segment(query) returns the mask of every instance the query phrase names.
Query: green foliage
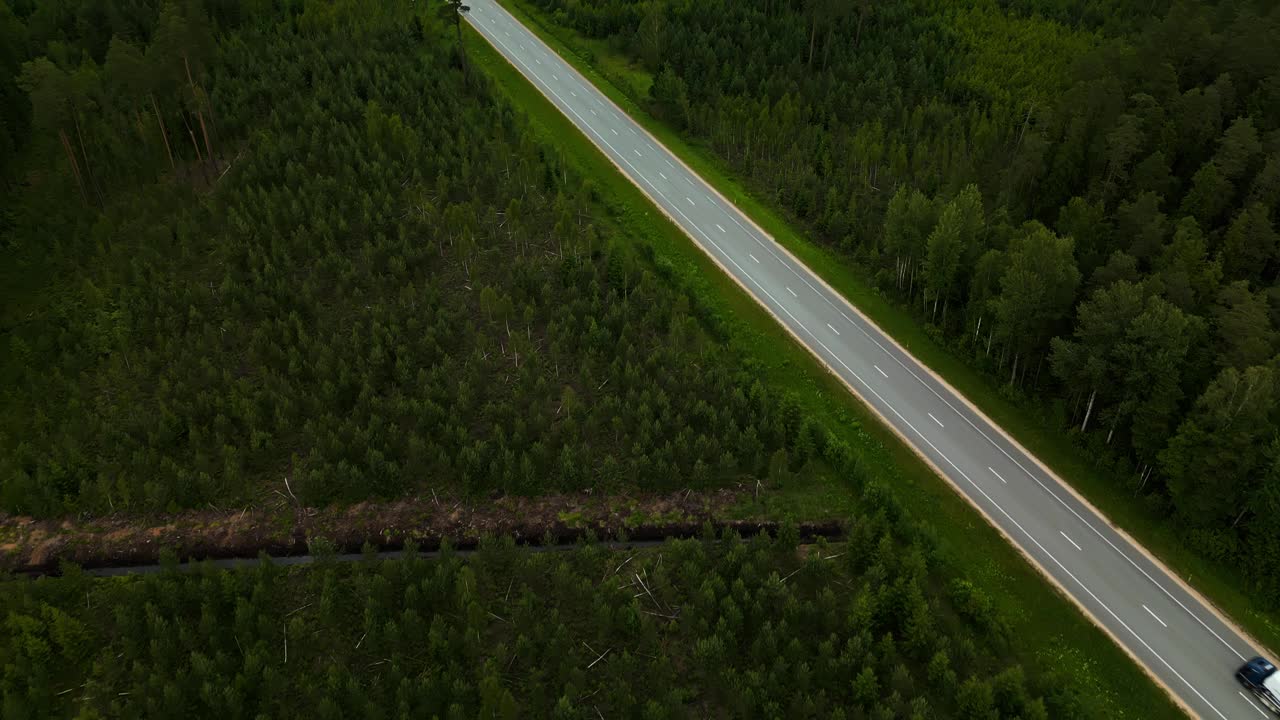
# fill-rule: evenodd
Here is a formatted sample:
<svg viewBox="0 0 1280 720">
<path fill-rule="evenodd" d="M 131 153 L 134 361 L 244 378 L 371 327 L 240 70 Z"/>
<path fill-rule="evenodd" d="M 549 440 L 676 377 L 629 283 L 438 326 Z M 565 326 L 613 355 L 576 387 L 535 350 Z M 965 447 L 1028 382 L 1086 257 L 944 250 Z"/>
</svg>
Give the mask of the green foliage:
<svg viewBox="0 0 1280 720">
<path fill-rule="evenodd" d="M 1223 551 L 1279 524 L 1258 496 L 1255 477 L 1198 468 L 1195 483 L 1235 506 L 1230 514 L 1200 505 L 1188 491 L 1184 459 L 1218 454 L 1211 432 L 1192 432 L 1222 368 L 1275 367 L 1280 349 L 1280 250 L 1275 209 L 1280 202 L 1280 93 L 1279 8 L 1240 0 L 1159 2 L 897 3 L 691 3 L 612 0 L 585 5 L 567 0 L 526 0 L 582 34 L 599 39 L 688 87 L 688 107 L 677 119 L 668 103 L 654 102 L 653 111 L 701 140 L 736 176 L 813 236 L 874 273 L 877 283 L 933 327 L 927 331 L 1030 407 L 1028 412 L 1078 429 L 1069 437 L 1121 472 L 1117 498 L 1145 495 L 1142 505 L 1170 518 L 1172 532 L 1203 553 L 1235 561 L 1237 570 L 1264 585 L 1280 568 Z M 1270 466 L 1269 441 L 1280 433 L 1277 415 L 1265 413 L 1253 443 L 1239 445 L 1241 474 Z M 957 228 L 953 203 L 975 185 L 985 219 L 972 239 Z M 640 43 L 629 29 L 658 14 Z"/>
<path fill-rule="evenodd" d="M 784 708 L 790 717 L 838 717 L 841 712 L 970 717 L 1043 717 L 1047 701 L 1037 671 L 1025 672 L 1000 646 L 987 643 L 972 589 L 951 599 L 932 593 L 940 579 L 924 555 L 910 548 L 912 524 L 881 515 L 856 521 L 859 535 L 882 538 L 875 550 L 817 545 L 818 555 L 800 560 L 794 537 L 674 541 L 639 553 L 590 546 L 562 554 L 517 551 L 510 539 L 484 541 L 475 555 L 316 564 L 281 570 L 270 565 L 226 571 L 207 570 L 96 580 L 81 577 L 0 583 L 1 691 L 7 718 L 127 716 L 329 717 L 380 716 L 391 708 L 404 717 L 574 717 L 679 718 L 712 715 L 767 717 Z M 927 608 L 935 624 L 914 643 L 903 643 L 900 604 L 906 598 Z M 947 647 L 968 647 L 962 677 L 949 666 Z"/>
<path fill-rule="evenodd" d="M 4 312 L 16 324 L 0 359 L 4 403 L 0 416 L 0 508 L 23 513 L 162 511 L 250 501 L 278 490 L 310 504 L 398 496 L 426 485 L 473 495 L 630 486 L 650 490 L 713 486 L 767 475 L 770 455 L 801 442 L 805 473 L 824 472 L 823 453 L 791 408 L 735 363 L 712 317 L 645 249 L 619 242 L 594 191 L 551 151 L 528 141 L 521 123 L 482 78 L 459 67 L 450 17 L 407 20 L 405 6 L 365 13 L 351 3 L 301 3 L 214 31 L 201 5 L 184 2 L 147 17 L 143 33 L 110 36 L 103 66 L 64 67 L 56 57 L 28 61 L 20 78 L 33 103 L 32 162 L 46 174 L 25 192 L 4 271 L 42 279 Z M 68 134 L 74 152 L 82 129 L 89 155 L 67 155 L 58 133 Z M 112 154 L 143 142 L 150 159 L 131 161 Z M 173 169 L 163 144 L 156 112 L 172 134 Z M 190 128 L 194 144 L 183 144 L 175 127 Z M 212 129 L 209 150 L 200 121 Z"/>
</svg>

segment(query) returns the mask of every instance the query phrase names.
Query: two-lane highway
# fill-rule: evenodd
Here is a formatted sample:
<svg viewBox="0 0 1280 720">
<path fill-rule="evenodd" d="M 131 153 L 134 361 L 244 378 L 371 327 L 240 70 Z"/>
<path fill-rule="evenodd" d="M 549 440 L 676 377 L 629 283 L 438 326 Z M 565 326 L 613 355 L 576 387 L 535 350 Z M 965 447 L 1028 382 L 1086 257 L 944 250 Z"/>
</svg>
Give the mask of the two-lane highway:
<svg viewBox="0 0 1280 720">
<path fill-rule="evenodd" d="M 1233 670 L 1257 651 L 1195 593 L 1121 533 L 955 391 L 917 361 L 686 166 L 493 0 L 472 0 L 468 22 L 572 122 L 688 236 L 962 494 L 1039 569 L 1194 714 L 1206 718 L 1266 718 L 1266 713 L 1234 683 Z"/>
</svg>

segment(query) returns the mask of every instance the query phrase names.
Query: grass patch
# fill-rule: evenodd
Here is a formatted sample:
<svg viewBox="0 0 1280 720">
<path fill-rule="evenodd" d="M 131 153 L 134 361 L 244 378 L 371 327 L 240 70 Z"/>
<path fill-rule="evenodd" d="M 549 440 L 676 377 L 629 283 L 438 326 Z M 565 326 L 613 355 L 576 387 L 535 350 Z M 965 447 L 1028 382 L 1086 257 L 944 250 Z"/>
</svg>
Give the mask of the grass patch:
<svg viewBox="0 0 1280 720">
<path fill-rule="evenodd" d="M 916 518 L 927 518 L 937 539 L 939 563 L 950 572 L 963 575 L 988 594 L 1009 622 L 1017 643 L 1010 651 L 1028 666 L 1053 666 L 1076 678 L 1100 716 L 1139 718 L 1180 716 L 1177 707 L 1113 642 L 1042 578 L 967 502 L 958 502 L 955 493 L 806 350 L 793 342 L 766 311 L 744 292 L 633 186 L 569 121 L 474 31 L 465 36 L 469 56 L 496 84 L 500 92 L 529 116 L 530 129 L 545 146 L 553 147 L 580 172 L 592 177 L 621 237 L 651 246 L 659 257 L 671 263 L 677 277 L 725 321 L 731 352 L 766 385 L 792 394 L 802 409 L 850 444 L 867 474 L 890 484 L 906 509 Z M 751 199 L 708 159 L 640 111 L 621 92 L 508 1 L 507 6 L 609 96 L 730 197 L 828 280 L 839 266 L 824 251 L 802 242 L 777 216 Z M 856 489 L 852 481 L 831 479 L 820 473 L 767 492 L 758 504 L 753 499 L 733 511 L 745 515 L 766 511 L 780 514 L 838 516 L 858 512 Z M 884 299 L 875 299 L 881 312 L 894 311 Z M 845 267 L 846 284 L 856 279 Z"/>
<path fill-rule="evenodd" d="M 643 96 L 630 96 L 587 63 L 574 48 L 588 41 L 572 30 L 554 25 L 535 8 L 520 0 L 501 0 L 501 4 L 694 170 L 923 363 L 932 369 L 1027 449 L 1183 579 L 1187 579 L 1204 596 L 1266 648 L 1280 648 L 1280 622 L 1248 594 L 1248 582 L 1230 568 L 1207 560 L 1188 549 L 1176 533 L 1160 516 L 1136 501 L 1126 480 L 1100 470 L 1040 406 L 1015 403 L 999 391 L 999 384 L 932 339 L 914 316 L 875 289 L 868 272 L 849 259 L 807 240 L 777 211 L 751 196 L 744 183 L 703 144 L 685 140 L 673 129 L 650 115 L 642 106 Z M 909 506 L 929 517 L 940 510 L 903 497 Z"/>
</svg>

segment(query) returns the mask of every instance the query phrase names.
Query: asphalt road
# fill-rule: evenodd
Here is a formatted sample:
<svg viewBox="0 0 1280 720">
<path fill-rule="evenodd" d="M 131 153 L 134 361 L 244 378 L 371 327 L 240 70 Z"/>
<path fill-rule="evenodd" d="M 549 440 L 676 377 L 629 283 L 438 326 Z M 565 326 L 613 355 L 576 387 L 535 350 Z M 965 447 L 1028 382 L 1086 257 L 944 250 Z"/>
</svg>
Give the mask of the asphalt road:
<svg viewBox="0 0 1280 720">
<path fill-rule="evenodd" d="M 471 0 L 467 20 L 667 215 L 788 330 L 946 478 L 1043 572 L 1196 715 L 1206 718 L 1264 718 L 1269 716 L 1235 684 L 1234 669 L 1258 652 L 1193 593 L 1076 496 L 1005 435 L 744 216 L 493 0 Z"/>
</svg>

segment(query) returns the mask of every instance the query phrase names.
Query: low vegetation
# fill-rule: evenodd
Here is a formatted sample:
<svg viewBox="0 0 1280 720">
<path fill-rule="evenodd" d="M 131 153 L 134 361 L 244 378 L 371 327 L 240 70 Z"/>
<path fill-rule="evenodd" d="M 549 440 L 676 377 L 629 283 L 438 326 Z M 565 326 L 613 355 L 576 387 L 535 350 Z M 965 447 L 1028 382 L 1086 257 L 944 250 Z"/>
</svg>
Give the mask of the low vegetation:
<svg viewBox="0 0 1280 720">
<path fill-rule="evenodd" d="M 673 127 L 828 252 L 801 252 L 845 292 L 1125 526 L 1201 585 L 1267 643 L 1280 638 L 1267 614 L 1277 598 L 1271 542 L 1280 513 L 1272 499 L 1278 469 L 1280 310 L 1275 210 L 1280 166 L 1275 86 L 1280 60 L 1268 38 L 1280 23 L 1276 9 L 1248 2 L 982 3 L 961 9 L 935 3 L 729 3 L 693 6 L 620 0 L 587 6 L 555 0 L 511 0 L 553 27 L 609 49 L 655 77 L 651 91 L 631 99 Z M 875 291 L 899 305 L 887 308 Z"/>
<path fill-rule="evenodd" d="M 612 551 L 590 544 L 571 552 L 527 553 L 506 542 L 490 542 L 465 559 L 445 549 L 439 558 L 320 564 L 285 570 L 265 561 L 253 570 L 180 572 L 97 581 L 76 573 L 59 579 L 0 584 L 0 605 L 9 612 L 0 634 L 5 663 L 0 681 L 5 718 L 214 716 L 223 717 L 422 717 L 675 718 L 717 716 L 820 718 L 1092 718 L 1050 666 L 1026 669 L 1005 659 L 1009 638 L 986 598 L 964 581 L 948 581 L 931 570 L 929 547 L 889 507 L 857 520 L 847 543 L 798 547 L 794 530 L 770 538 L 674 541 L 647 551 Z"/>
<path fill-rule="evenodd" d="M 734 514 L 855 514 L 847 544 L 797 549 L 795 539 L 676 543 L 631 558 L 591 547 L 566 555 L 522 555 L 499 541 L 475 557 L 360 564 L 104 580 L 80 576 L 0 583 L 3 717 L 225 715 L 230 716 L 609 716 L 1088 717 L 1171 714 L 1171 702 L 950 494 L 930 527 L 899 507 L 889 483 L 919 486 L 923 465 L 891 448 L 849 396 L 594 155 L 549 118 L 539 98 L 463 34 L 453 7 L 339 2 L 135 2 L 100 6 L 58 1 L 0 6 L 1 92 L 30 102 L 3 106 L 3 181 L 15 199 L 1 219 L 0 508 L 47 518 L 111 516 L 113 522 L 186 510 L 237 516 L 231 505 L 304 507 L 400 496 L 443 486 L 476 504 L 495 494 L 631 490 L 658 492 L 738 484 L 766 491 Z M 264 536 L 288 533 L 287 516 L 274 510 Z"/>
<path fill-rule="evenodd" d="M 47 284 L 13 300 L 0 422 L 0 506 L 11 512 L 35 514 L 178 511 L 295 495 L 306 504 L 394 497 L 429 486 L 472 495 L 634 487 L 651 492 L 759 480 L 792 469 L 814 475 L 849 463 L 848 449 L 730 361 L 717 321 L 643 249 L 619 242 L 586 181 L 525 137 L 521 122 L 457 56 L 451 38 L 409 15 L 364 21 L 348 37 L 333 29 L 337 22 L 309 5 L 295 19 L 301 31 L 261 20 L 241 22 L 192 70 L 210 89 L 194 88 L 227 150 L 180 150 L 181 172 L 170 169 L 158 122 L 132 127 L 133 106 L 151 97 L 111 90 L 129 85 L 114 60 L 126 43 L 117 36 L 102 67 L 89 55 L 77 71 L 92 79 L 81 99 L 67 93 L 68 74 L 46 59 L 26 63 L 22 78 L 35 98 L 56 98 L 92 141 L 69 159 L 54 151 L 42 178 L 30 182 L 9 237 L 10 273 L 41 274 Z M 195 4 L 179 15 L 167 4 L 144 56 L 151 74 L 165 68 L 156 46 L 172 24 L 212 44 L 210 23 Z M 105 193 L 80 207 L 75 167 L 95 167 Z M 64 227 L 51 230 L 36 198 L 62 193 Z M 182 83 L 169 126 L 195 121 Z M 37 114 L 31 152 L 59 126 Z M 123 152 L 138 133 L 153 152 L 136 157 Z"/>
</svg>

